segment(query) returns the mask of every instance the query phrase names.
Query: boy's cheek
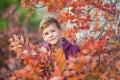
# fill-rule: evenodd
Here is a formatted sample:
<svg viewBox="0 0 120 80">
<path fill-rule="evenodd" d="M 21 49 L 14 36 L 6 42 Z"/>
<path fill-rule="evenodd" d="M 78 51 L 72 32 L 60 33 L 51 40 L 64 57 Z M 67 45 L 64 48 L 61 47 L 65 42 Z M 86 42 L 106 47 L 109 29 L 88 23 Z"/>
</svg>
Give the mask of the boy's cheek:
<svg viewBox="0 0 120 80">
<path fill-rule="evenodd" d="M 42 36 L 44 41 L 47 41 L 46 35 L 45 37 L 44 35 Z"/>
</svg>

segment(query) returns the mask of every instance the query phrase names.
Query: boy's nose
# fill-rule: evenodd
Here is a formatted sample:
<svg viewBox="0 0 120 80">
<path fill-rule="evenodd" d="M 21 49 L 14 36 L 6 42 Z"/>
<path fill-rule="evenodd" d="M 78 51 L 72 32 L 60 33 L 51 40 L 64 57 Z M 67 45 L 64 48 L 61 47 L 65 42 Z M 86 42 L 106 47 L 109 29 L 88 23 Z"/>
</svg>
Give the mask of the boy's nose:
<svg viewBox="0 0 120 80">
<path fill-rule="evenodd" d="M 52 33 L 49 33 L 49 38 L 53 37 Z"/>
</svg>

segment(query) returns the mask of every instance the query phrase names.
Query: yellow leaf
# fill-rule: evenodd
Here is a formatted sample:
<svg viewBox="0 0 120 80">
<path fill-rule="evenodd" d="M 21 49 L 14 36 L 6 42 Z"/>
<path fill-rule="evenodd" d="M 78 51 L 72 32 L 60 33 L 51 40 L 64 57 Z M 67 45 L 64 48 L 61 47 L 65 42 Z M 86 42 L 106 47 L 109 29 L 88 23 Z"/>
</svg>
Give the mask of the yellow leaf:
<svg viewBox="0 0 120 80">
<path fill-rule="evenodd" d="M 81 56 L 79 60 L 79 62 L 84 64 L 89 62 L 89 56 Z"/>
<path fill-rule="evenodd" d="M 93 71 L 97 65 L 97 62 L 92 62 L 91 65 L 91 70 Z"/>
<path fill-rule="evenodd" d="M 82 52 L 83 50 L 83 54 L 88 54 L 90 51 L 87 49 L 83 49 Z"/>
<path fill-rule="evenodd" d="M 54 3 L 54 0 L 50 0 L 50 3 Z"/>
</svg>

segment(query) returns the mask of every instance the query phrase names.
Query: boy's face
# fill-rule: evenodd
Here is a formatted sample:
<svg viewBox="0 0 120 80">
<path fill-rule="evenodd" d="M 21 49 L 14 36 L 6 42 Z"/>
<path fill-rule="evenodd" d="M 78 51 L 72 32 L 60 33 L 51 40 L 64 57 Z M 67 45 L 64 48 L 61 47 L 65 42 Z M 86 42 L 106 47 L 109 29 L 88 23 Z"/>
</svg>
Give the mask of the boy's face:
<svg viewBox="0 0 120 80">
<path fill-rule="evenodd" d="M 43 30 L 43 38 L 48 44 L 55 45 L 59 43 L 61 37 L 60 33 L 60 29 L 54 24 L 52 24 L 50 25 Z"/>
</svg>

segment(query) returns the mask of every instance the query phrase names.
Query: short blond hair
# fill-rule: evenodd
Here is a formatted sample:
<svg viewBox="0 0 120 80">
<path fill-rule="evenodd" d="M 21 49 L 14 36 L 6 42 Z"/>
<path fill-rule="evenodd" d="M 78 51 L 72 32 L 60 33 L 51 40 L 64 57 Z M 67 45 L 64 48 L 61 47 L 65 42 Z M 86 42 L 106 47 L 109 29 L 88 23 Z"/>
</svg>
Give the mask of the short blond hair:
<svg viewBox="0 0 120 80">
<path fill-rule="evenodd" d="M 57 21 L 58 20 L 52 17 L 48 17 L 46 18 L 45 18 L 41 21 L 39 29 L 40 29 L 40 32 L 43 32 L 44 29 L 48 27 L 48 26 L 52 24 L 56 24 L 57 28 L 61 29 L 60 28 L 60 23 Z"/>
</svg>

